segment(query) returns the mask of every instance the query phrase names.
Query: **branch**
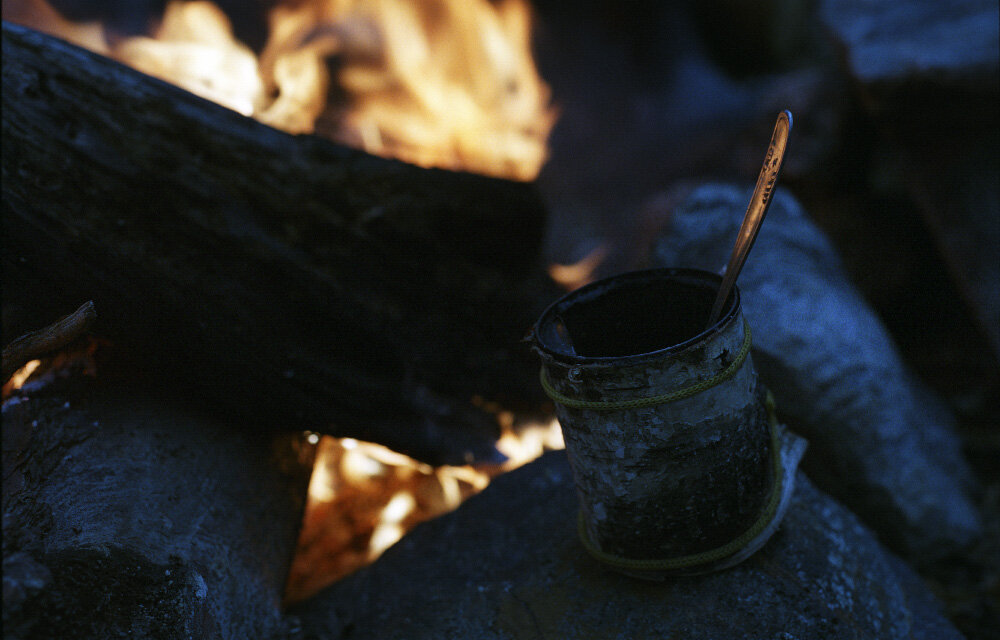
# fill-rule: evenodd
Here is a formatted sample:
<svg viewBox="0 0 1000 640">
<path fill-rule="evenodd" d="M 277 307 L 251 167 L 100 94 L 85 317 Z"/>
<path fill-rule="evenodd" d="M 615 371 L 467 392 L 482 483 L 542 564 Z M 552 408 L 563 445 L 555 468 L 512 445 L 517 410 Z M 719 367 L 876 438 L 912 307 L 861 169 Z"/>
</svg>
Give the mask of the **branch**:
<svg viewBox="0 0 1000 640">
<path fill-rule="evenodd" d="M 93 301 L 88 301 L 71 314 L 42 329 L 25 334 L 5 346 L 2 353 L 2 377 L 5 385 L 16 371 L 32 360 L 60 349 L 71 343 L 89 331 L 97 317 Z"/>
</svg>

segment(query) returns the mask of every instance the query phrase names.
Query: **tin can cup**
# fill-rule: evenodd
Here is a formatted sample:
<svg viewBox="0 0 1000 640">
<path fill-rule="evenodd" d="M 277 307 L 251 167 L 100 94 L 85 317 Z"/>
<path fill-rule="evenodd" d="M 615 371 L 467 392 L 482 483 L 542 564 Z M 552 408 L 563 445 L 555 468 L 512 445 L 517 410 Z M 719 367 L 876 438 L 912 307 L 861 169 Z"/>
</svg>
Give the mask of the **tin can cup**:
<svg viewBox="0 0 1000 640">
<path fill-rule="evenodd" d="M 759 549 L 776 529 L 790 498 L 795 469 L 806 443 L 778 426 L 752 364 L 750 329 L 743 317 L 738 288 L 733 290 L 717 323 L 705 326 L 722 278 L 710 272 L 677 268 L 630 272 L 593 283 L 560 298 L 544 312 L 534 327 L 534 347 L 542 361 L 541 383 L 555 402 L 580 503 L 580 538 L 593 556 L 615 569 L 644 578 L 705 572 L 732 566 Z"/>
</svg>

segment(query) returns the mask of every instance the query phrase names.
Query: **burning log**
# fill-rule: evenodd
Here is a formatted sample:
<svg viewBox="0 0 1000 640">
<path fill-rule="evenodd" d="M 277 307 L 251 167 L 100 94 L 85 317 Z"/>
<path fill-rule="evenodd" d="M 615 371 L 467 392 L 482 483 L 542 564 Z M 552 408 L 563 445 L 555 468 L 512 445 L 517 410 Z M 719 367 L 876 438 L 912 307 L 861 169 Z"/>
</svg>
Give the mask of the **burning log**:
<svg viewBox="0 0 1000 640">
<path fill-rule="evenodd" d="M 461 461 L 470 455 L 489 456 L 499 431 L 493 418 L 470 403 L 472 397 L 540 399 L 534 362 L 518 341 L 540 310 L 544 277 L 538 258 L 545 216 L 534 185 L 414 166 L 349 149 L 315 137 L 288 135 L 90 52 L 23 27 L 3 23 L 3 178 L 5 331 L 8 335 L 46 324 L 65 307 L 91 297 L 102 310 L 101 332 L 127 352 L 141 354 L 143 366 L 257 425 L 290 425 L 378 442 L 431 462 Z"/>
<path fill-rule="evenodd" d="M 31 360 L 67 345 L 86 333 L 96 318 L 93 302 L 88 300 L 74 312 L 45 328 L 24 335 L 4 347 L 2 357 L 2 380 L 5 385 L 15 371 Z"/>
<path fill-rule="evenodd" d="M 191 407 L 132 389 L 72 377 L 7 399 L 3 407 L 4 471 L 3 496 L 4 636 L 12 638 L 64 637 L 269 638 L 283 627 L 279 603 L 299 528 L 313 450 L 297 435 L 249 439 L 237 423 L 222 423 Z"/>
</svg>

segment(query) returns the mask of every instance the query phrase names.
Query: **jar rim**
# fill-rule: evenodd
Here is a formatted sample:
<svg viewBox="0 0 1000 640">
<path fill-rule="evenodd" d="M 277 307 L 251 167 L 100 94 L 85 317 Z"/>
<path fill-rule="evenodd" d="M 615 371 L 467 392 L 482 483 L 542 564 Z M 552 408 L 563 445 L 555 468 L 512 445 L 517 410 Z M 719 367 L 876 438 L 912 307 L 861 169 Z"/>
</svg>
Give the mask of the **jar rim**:
<svg viewBox="0 0 1000 640">
<path fill-rule="evenodd" d="M 697 343 L 701 343 L 726 329 L 740 313 L 740 295 L 738 287 L 734 286 L 721 317 L 712 326 L 702 328 L 686 338 L 674 341 L 663 347 L 641 350 L 637 352 L 609 355 L 591 355 L 577 353 L 565 319 L 588 307 L 619 303 L 616 298 L 628 297 L 627 290 L 636 290 L 658 284 L 702 289 L 706 292 L 709 308 L 704 309 L 705 323 L 714 296 L 721 284 L 723 278 L 715 273 L 699 269 L 663 267 L 622 273 L 596 281 L 562 296 L 547 307 L 533 327 L 530 335 L 534 348 L 545 360 L 568 365 L 612 365 L 625 366 L 638 364 L 682 352 Z M 628 313 L 636 309 L 622 308 L 619 324 L 630 328 Z M 699 321 L 696 317 L 687 319 L 688 324 Z M 595 327 L 594 332 L 598 334 L 603 327 Z"/>
</svg>

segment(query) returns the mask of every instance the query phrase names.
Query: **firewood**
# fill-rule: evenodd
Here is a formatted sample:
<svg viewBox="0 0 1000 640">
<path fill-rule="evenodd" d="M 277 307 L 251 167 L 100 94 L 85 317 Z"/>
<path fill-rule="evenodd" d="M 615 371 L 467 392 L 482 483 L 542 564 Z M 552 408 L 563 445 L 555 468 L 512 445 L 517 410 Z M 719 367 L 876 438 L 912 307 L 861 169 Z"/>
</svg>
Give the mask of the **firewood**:
<svg viewBox="0 0 1000 640">
<path fill-rule="evenodd" d="M 378 442 L 433 463 L 494 455 L 495 420 L 472 404 L 473 397 L 540 401 L 534 361 L 519 341 L 550 295 L 539 256 L 545 213 L 534 185 L 456 172 L 421 168 L 343 147 L 314 136 L 291 136 L 90 52 L 23 27 L 3 23 L 3 287 L 7 334 L 42 325 L 81 299 L 93 299 L 102 311 L 101 332 L 165 384 L 176 384 L 263 429 L 302 428 Z"/>
<path fill-rule="evenodd" d="M 71 314 L 42 329 L 25 334 L 4 347 L 2 355 L 2 380 L 5 385 L 15 371 L 31 360 L 66 346 L 87 332 L 96 318 L 93 301 L 88 301 Z"/>
</svg>

